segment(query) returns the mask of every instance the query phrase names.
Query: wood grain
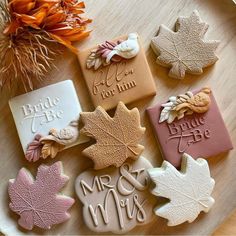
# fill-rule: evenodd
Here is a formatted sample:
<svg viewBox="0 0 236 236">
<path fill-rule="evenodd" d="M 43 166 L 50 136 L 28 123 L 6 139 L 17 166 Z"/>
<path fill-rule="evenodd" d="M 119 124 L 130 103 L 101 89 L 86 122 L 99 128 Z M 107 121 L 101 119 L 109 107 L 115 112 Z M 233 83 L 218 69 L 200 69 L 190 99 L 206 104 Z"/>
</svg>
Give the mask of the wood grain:
<svg viewBox="0 0 236 236">
<path fill-rule="evenodd" d="M 95 0 L 87 0 L 87 14 L 95 20 L 92 26 L 93 30 L 91 37 L 78 45 L 81 50 L 98 43 L 131 32 L 137 32 L 141 35 L 147 57 L 158 91 L 156 96 L 129 105 L 130 109 L 135 106 L 139 108 L 141 112 L 142 123 L 147 129 L 145 136 L 142 143 L 146 148 L 143 154 L 155 166 L 160 166 L 162 159 L 144 108 L 167 99 L 171 95 L 180 93 L 207 85 L 211 86 L 234 144 L 236 143 L 236 81 L 235 77 L 236 71 L 235 55 L 236 47 L 236 8 L 231 0 L 200 0 L 196 1 L 182 0 L 171 1 L 173 0 L 150 0 L 143 1 L 139 0 Z M 220 59 L 215 65 L 205 69 L 203 74 L 199 76 L 187 76 L 183 81 L 171 79 L 167 76 L 168 70 L 155 63 L 156 56 L 150 48 L 150 40 L 157 33 L 160 23 L 172 28 L 178 16 L 183 15 L 189 15 L 194 9 L 198 10 L 203 20 L 209 23 L 210 27 L 206 37 L 210 39 L 217 39 L 222 40 L 217 52 Z M 148 225 L 134 228 L 129 234 L 180 235 L 190 234 L 195 235 L 210 235 L 231 213 L 236 207 L 236 151 L 234 150 L 227 154 L 220 155 L 208 159 L 212 175 L 216 181 L 216 185 L 213 195 L 216 201 L 215 206 L 208 214 L 201 214 L 197 220 L 191 224 L 186 223 L 176 227 L 167 227 L 166 220 L 158 218 Z M 9 97 L 22 93 L 23 89 L 19 88 L 10 94 L 5 91 L 1 93 L 0 110 L 0 148 L 1 152 L 0 167 L 0 224 L 9 225 L 14 229 L 18 217 L 8 209 L 7 183 L 10 178 L 15 178 L 16 174 L 22 166 L 28 167 L 35 174 L 40 162 L 32 164 L 25 161 L 12 116 L 8 104 Z M 84 224 L 82 216 L 82 205 L 77 198 L 74 191 L 74 181 L 77 175 L 92 165 L 91 161 L 83 156 L 80 152 L 89 144 L 84 144 L 64 151 L 57 156 L 57 160 L 61 160 L 64 164 L 65 173 L 70 177 L 70 181 L 63 192 L 77 199 L 75 204 L 71 211 L 72 219 L 46 232 L 36 229 L 29 233 L 17 227 L 18 233 L 33 234 L 93 234 Z M 93 108 L 81 72 L 76 56 L 67 51 L 55 61 L 57 68 L 50 71 L 42 83 L 37 84 L 37 88 L 63 80 L 70 79 L 74 81 L 83 109 L 90 112 Z M 43 163 L 52 163 L 56 160 L 44 160 Z"/>
<path fill-rule="evenodd" d="M 233 235 L 231 236 L 235 235 L 236 231 L 236 223 L 235 225 L 236 219 L 236 212 L 235 210 L 231 216 L 230 214 L 230 217 L 218 228 L 217 229 L 212 235 L 212 236 L 229 235 Z"/>
</svg>

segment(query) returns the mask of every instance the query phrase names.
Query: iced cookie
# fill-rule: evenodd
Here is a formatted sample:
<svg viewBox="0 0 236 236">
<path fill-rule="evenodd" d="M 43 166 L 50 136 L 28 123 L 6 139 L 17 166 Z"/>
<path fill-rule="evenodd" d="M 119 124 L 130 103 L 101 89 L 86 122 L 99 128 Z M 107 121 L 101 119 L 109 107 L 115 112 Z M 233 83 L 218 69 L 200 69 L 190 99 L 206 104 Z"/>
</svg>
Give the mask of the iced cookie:
<svg viewBox="0 0 236 236">
<path fill-rule="evenodd" d="M 109 116 L 107 112 L 101 107 L 97 107 L 94 112 L 81 112 L 81 119 L 85 126 L 81 129 L 81 133 L 93 138 L 96 140 L 96 143 L 85 149 L 83 153 L 94 161 L 94 169 L 101 169 L 107 167 L 111 165 L 118 167 L 122 165 L 127 158 L 130 158 L 136 160 L 142 152 L 144 147 L 138 143 L 145 131 L 145 128 L 140 126 L 140 115 L 138 109 L 136 108 L 129 110 L 126 107 L 122 102 L 119 102 L 115 114 L 113 118 Z"/>
<path fill-rule="evenodd" d="M 223 152 L 225 152 L 233 148 L 232 143 L 213 95 L 211 89 L 206 87 L 194 92 L 189 91 L 184 94 L 176 96 L 171 96 L 168 101 L 154 106 L 147 109 L 150 120 L 153 126 L 154 132 L 159 142 L 162 153 L 165 159 L 176 167 L 180 166 L 182 153 L 186 152 L 195 157 L 201 156 L 206 157 L 213 156 Z"/>
<path fill-rule="evenodd" d="M 50 166 L 42 165 L 38 168 L 37 175 L 35 181 L 29 171 L 24 168 L 21 169 L 18 174 L 16 179 L 9 180 L 8 193 L 9 193 L 10 201 L 9 208 L 20 216 L 18 222 L 20 226 L 28 230 L 32 230 L 34 226 L 36 226 L 45 229 L 50 229 L 52 225 L 59 224 L 69 219 L 71 215 L 66 211 L 74 204 L 74 199 L 62 195 L 58 193 L 68 180 L 68 177 L 63 174 L 62 166 L 62 162 L 57 162 Z"/>
<path fill-rule="evenodd" d="M 31 161 L 39 160 L 40 156 L 35 154 L 40 152 L 39 147 L 35 150 L 34 148 L 38 138 L 43 138 L 43 142 L 50 146 L 51 143 L 58 143 L 58 151 L 65 147 L 77 145 L 76 144 L 88 141 L 86 137 L 79 135 L 78 120 L 81 111 L 81 107 L 72 81 L 67 80 L 51 85 L 47 86 L 31 92 L 12 98 L 9 103 L 14 119 L 20 139 L 23 149 L 26 154 L 26 158 Z M 45 153 L 49 151 L 49 148 L 44 151 L 44 155 L 39 154 L 45 159 L 48 155 Z M 53 157 L 52 152 L 48 153 Z M 57 151 L 55 147 L 53 151 Z M 28 146 L 32 143 L 31 147 Z M 46 149 L 45 145 L 44 149 Z"/>
<path fill-rule="evenodd" d="M 96 108 L 100 104 L 105 110 L 110 109 L 115 107 L 119 101 L 123 101 L 125 104 L 156 94 L 156 89 L 146 58 L 145 53 L 140 43 L 139 36 L 135 33 L 131 33 L 131 34 L 109 41 L 103 43 L 90 49 L 80 52 L 78 56 L 82 71 L 93 103 Z"/>
<path fill-rule="evenodd" d="M 154 51 L 158 56 L 156 61 L 157 63 L 167 67 L 170 67 L 169 76 L 175 78 L 180 79 L 184 78 L 186 72 L 192 74 L 200 74 L 204 71 L 202 69 L 215 63 L 218 59 L 216 55 L 215 56 L 215 51 L 220 41 L 214 40 L 205 40 L 204 36 L 208 29 L 208 25 L 201 21 L 198 11 L 194 10 L 189 17 L 181 17 L 177 20 L 176 27 L 176 33 L 163 25 L 160 26 L 159 32 L 157 36 L 152 39 L 151 44 Z"/>
<path fill-rule="evenodd" d="M 211 208 L 215 201 L 211 196 L 215 183 L 214 179 L 211 178 L 208 164 L 206 160 L 199 158 L 195 160 L 189 154 L 183 154 L 182 158 L 181 171 L 179 171 L 172 165 L 165 160 L 160 168 L 156 168 L 148 169 L 148 173 L 156 185 L 152 192 L 155 196 L 167 198 L 171 201 L 163 205 L 155 208 L 155 215 L 168 219 L 168 226 L 175 226 L 183 223 L 187 221 L 190 223 L 194 221 L 200 213 L 201 211 L 208 212 Z"/>
<path fill-rule="evenodd" d="M 124 233 L 132 229 L 137 225 L 143 225 L 149 223 L 153 218 L 153 208 L 156 203 L 155 197 L 151 195 L 148 189 L 149 185 L 149 178 L 146 170 L 153 167 L 150 162 L 143 157 L 141 157 L 135 161 L 129 160 L 121 165 L 119 168 L 111 167 L 98 171 L 92 170 L 88 170 L 79 175 L 76 180 L 75 185 L 76 192 L 83 205 L 83 216 L 85 224 L 93 231 L 98 232 L 103 232 Z"/>
</svg>

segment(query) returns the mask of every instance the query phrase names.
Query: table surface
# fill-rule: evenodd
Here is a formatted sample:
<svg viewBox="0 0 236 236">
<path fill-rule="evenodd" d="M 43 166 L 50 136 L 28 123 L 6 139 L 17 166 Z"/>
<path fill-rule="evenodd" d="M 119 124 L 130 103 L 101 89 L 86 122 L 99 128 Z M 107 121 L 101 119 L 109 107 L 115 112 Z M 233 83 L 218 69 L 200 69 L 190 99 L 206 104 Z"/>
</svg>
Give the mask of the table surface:
<svg viewBox="0 0 236 236">
<path fill-rule="evenodd" d="M 95 20 L 92 25 L 93 30 L 91 37 L 77 45 L 81 50 L 112 38 L 131 32 L 138 32 L 142 39 L 146 54 L 157 88 L 157 96 L 136 102 L 128 106 L 129 108 L 136 107 L 140 109 L 142 123 L 147 129 L 142 143 L 146 148 L 143 154 L 155 166 L 161 166 L 162 158 L 145 112 L 146 108 L 158 102 L 165 100 L 171 95 L 180 93 L 207 85 L 211 87 L 214 93 L 228 130 L 235 146 L 236 140 L 236 81 L 235 77 L 236 71 L 235 55 L 236 47 L 236 7 L 232 0 L 200 0 L 196 1 L 182 0 L 168 0 L 164 1 L 158 0 L 148 0 L 144 1 L 138 0 L 98 0 L 94 1 L 88 0 L 86 13 Z M 206 38 L 222 40 L 216 52 L 220 59 L 215 65 L 205 69 L 203 74 L 199 76 L 188 76 L 183 80 L 174 80 L 167 76 L 168 70 L 155 63 L 156 57 L 150 47 L 150 39 L 156 34 L 161 23 L 172 28 L 178 16 L 189 16 L 194 9 L 198 10 L 203 20 L 210 25 Z M 168 227 L 165 220 L 157 217 L 153 222 L 148 225 L 134 228 L 129 234 L 198 234 L 210 235 L 236 208 L 236 149 L 227 154 L 220 155 L 208 159 L 212 175 L 216 182 L 213 194 L 216 202 L 211 211 L 207 214 L 202 213 L 195 222 L 191 224 L 185 223 L 176 227 Z M 15 126 L 8 104 L 8 98 L 24 92 L 19 88 L 9 95 L 6 91 L 2 91 L 0 105 L 0 148 L 1 152 L 0 169 L 0 210 L 0 226 L 4 224 L 9 231 L 20 230 L 16 226 L 17 216 L 8 209 L 7 183 L 9 178 L 14 178 L 19 169 L 24 166 L 35 174 L 40 162 L 32 164 L 25 161 Z M 36 229 L 30 233 L 41 234 L 92 234 L 84 224 L 82 217 L 82 205 L 75 195 L 74 188 L 74 181 L 77 175 L 93 165 L 89 159 L 83 156 L 80 152 L 89 144 L 83 144 L 64 151 L 58 155 L 56 159 L 63 161 L 65 173 L 70 177 L 70 181 L 62 192 L 72 196 L 77 200 L 71 211 L 72 218 L 65 223 L 57 226 L 46 232 Z M 93 107 L 86 88 L 76 56 L 66 50 L 65 53 L 55 61 L 56 68 L 51 70 L 42 83 L 37 84 L 37 88 L 63 80 L 70 79 L 74 81 L 84 111 L 92 111 Z M 56 160 L 43 160 L 43 163 L 52 163 Z M 29 232 L 19 231 L 22 233 L 29 234 Z"/>
<path fill-rule="evenodd" d="M 236 231 L 236 223 L 235 225 L 236 219 L 236 210 L 234 210 L 233 214 L 226 220 L 222 223 L 212 235 L 212 236 L 229 235 L 235 235 Z"/>
</svg>

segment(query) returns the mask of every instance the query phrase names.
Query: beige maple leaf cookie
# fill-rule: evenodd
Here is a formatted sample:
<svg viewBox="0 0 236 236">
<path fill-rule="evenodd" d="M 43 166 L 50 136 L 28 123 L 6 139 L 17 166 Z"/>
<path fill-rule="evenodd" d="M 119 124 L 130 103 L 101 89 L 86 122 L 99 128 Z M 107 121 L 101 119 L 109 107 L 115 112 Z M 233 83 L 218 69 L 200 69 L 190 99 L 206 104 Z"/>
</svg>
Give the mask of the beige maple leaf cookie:
<svg viewBox="0 0 236 236">
<path fill-rule="evenodd" d="M 94 169 L 101 169 L 112 165 L 118 167 L 122 165 L 127 158 L 130 158 L 136 160 L 142 152 L 144 148 L 143 146 L 138 144 L 139 140 L 143 135 L 146 129 L 140 125 L 140 115 L 138 109 L 136 108 L 129 110 L 126 107 L 122 102 L 119 102 L 114 117 L 110 117 L 107 113 L 102 107 L 98 106 L 94 112 L 82 112 L 80 116 L 84 125 L 80 132 L 84 134 L 95 139 L 96 143 L 87 148 L 83 152 L 84 154 L 93 160 L 95 164 Z"/>
<path fill-rule="evenodd" d="M 218 59 L 216 55 L 215 56 L 215 51 L 219 43 L 219 40 L 204 40 L 204 36 L 208 29 L 208 24 L 201 21 L 199 14 L 196 9 L 189 17 L 179 17 L 176 23 L 176 33 L 163 25 L 160 26 L 159 32 L 158 36 L 154 37 L 151 42 L 151 45 L 154 51 L 158 56 L 157 63 L 167 67 L 170 67 L 169 76 L 175 78 L 180 79 L 184 78 L 186 72 L 192 74 L 200 74 L 204 71 L 202 69 L 215 63 Z"/>
<path fill-rule="evenodd" d="M 215 201 L 211 196 L 215 183 L 214 179 L 211 178 L 208 164 L 206 160 L 199 158 L 195 160 L 188 154 L 183 154 L 182 158 L 181 171 L 179 171 L 171 164 L 165 160 L 160 168 L 152 168 L 148 170 L 150 177 L 156 185 L 152 192 L 156 196 L 167 198 L 171 201 L 155 208 L 155 214 L 161 217 L 168 219 L 168 226 L 173 226 L 181 224 L 188 220 L 189 224 L 195 220 L 201 211 L 208 212 L 211 208 Z"/>
</svg>

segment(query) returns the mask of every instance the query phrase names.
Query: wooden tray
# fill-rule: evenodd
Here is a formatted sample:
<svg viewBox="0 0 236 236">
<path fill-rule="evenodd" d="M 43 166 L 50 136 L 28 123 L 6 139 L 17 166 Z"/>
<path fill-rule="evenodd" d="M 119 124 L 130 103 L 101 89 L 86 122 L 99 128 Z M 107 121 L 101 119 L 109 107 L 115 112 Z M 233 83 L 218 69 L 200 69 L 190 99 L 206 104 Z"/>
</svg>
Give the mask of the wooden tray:
<svg viewBox="0 0 236 236">
<path fill-rule="evenodd" d="M 147 129 L 142 143 L 146 148 L 143 154 L 155 166 L 160 166 L 162 159 L 149 122 L 145 110 L 148 106 L 167 99 L 170 95 L 177 94 L 206 85 L 211 86 L 233 141 L 236 142 L 236 61 L 236 7 L 231 0 L 201 0 L 197 1 L 181 0 L 172 1 L 152 0 L 143 1 L 139 0 L 95 0 L 87 0 L 87 15 L 94 19 L 93 30 L 90 38 L 77 46 L 82 49 L 129 32 L 137 32 L 141 35 L 150 67 L 158 90 L 157 96 L 129 105 L 130 108 L 137 107 L 141 110 L 142 123 Z M 1 95 L 0 108 L 0 149 L 1 153 L 0 166 L 0 228 L 3 233 L 14 235 L 19 234 L 94 234 L 84 224 L 82 216 L 82 206 L 74 191 L 74 180 L 79 173 L 92 166 L 92 162 L 80 153 L 88 144 L 74 147 L 60 153 L 55 160 L 48 159 L 42 162 L 50 164 L 58 160 L 63 161 L 65 173 L 70 177 L 70 181 L 62 192 L 75 198 L 76 202 L 71 210 L 72 218 L 65 223 L 57 226 L 48 231 L 43 231 L 36 229 L 31 232 L 23 231 L 17 224 L 18 215 L 10 212 L 8 207 L 9 201 L 7 191 L 8 179 L 15 178 L 19 169 L 24 166 L 28 168 L 35 174 L 40 163 L 31 164 L 25 161 L 12 116 L 8 104 L 9 95 L 3 92 Z M 150 47 L 150 39 L 156 34 L 160 23 L 172 28 L 178 16 L 189 16 L 194 9 L 199 10 L 202 19 L 211 25 L 207 34 L 207 39 L 218 39 L 222 41 L 217 51 L 220 60 L 213 66 L 205 70 L 201 76 L 187 76 L 183 81 L 171 79 L 167 75 L 167 69 L 157 65 L 155 61 L 156 57 Z M 212 175 L 216 181 L 216 185 L 213 195 L 216 201 L 212 210 L 207 214 L 201 214 L 195 222 L 191 224 L 186 223 L 176 227 L 167 227 L 166 220 L 158 218 L 148 225 L 134 228 L 129 234 L 196 234 L 210 235 L 216 228 L 236 207 L 236 150 L 232 150 L 228 155 L 221 155 L 208 159 Z M 76 56 L 67 51 L 55 63 L 58 69 L 54 69 L 48 73 L 46 80 L 36 87 L 40 87 L 70 78 L 74 81 L 81 102 L 84 110 L 89 111 L 93 109 L 80 69 Z M 20 88 L 13 92 L 12 97 L 23 92 Z"/>
</svg>

